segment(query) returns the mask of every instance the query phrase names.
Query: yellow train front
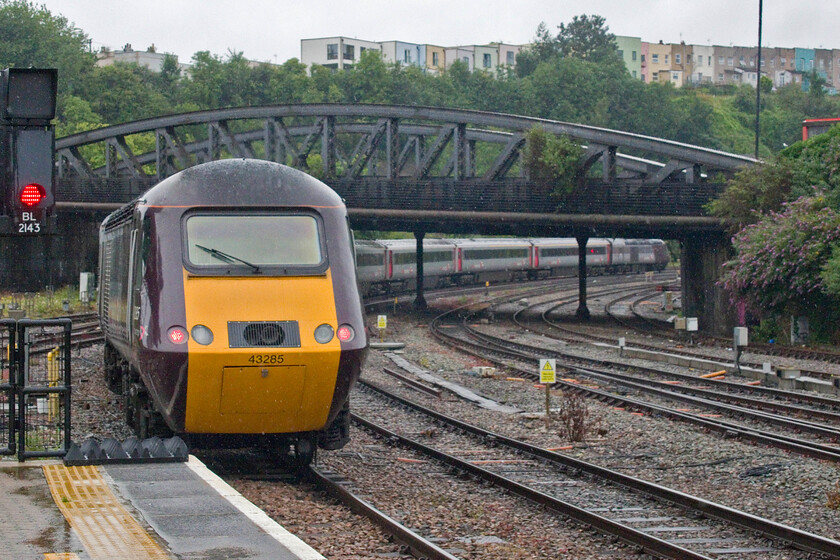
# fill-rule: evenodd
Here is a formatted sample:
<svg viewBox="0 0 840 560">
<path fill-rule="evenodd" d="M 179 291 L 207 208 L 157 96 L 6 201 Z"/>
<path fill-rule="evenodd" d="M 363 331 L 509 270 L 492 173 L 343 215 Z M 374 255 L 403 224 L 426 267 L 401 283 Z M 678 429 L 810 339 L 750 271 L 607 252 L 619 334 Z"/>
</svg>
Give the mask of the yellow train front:
<svg viewBox="0 0 840 560">
<path fill-rule="evenodd" d="M 322 182 L 292 168 L 260 160 L 226 160 L 192 167 L 170 177 L 107 218 L 100 229 L 100 318 L 105 337 L 105 374 L 112 387 L 125 395 L 126 418 L 142 437 L 163 426 L 198 443 L 222 439 L 224 446 L 259 442 L 287 449 L 291 443 L 303 460 L 309 460 L 316 444 L 325 449 L 336 449 L 347 443 L 349 426 L 348 397 L 368 350 L 361 303 L 357 290 L 351 234 L 345 208 L 339 196 Z"/>
</svg>

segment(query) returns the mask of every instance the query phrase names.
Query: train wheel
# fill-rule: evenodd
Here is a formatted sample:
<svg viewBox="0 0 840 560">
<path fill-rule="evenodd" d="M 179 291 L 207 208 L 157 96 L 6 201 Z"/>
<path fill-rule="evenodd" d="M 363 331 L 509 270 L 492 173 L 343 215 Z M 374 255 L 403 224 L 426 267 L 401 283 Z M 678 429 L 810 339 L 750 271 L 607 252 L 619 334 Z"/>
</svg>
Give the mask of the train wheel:
<svg viewBox="0 0 840 560">
<path fill-rule="evenodd" d="M 119 356 L 110 344 L 106 343 L 104 349 L 104 376 L 108 389 L 115 393 L 120 393 L 122 386 L 122 371 L 119 364 Z"/>
<path fill-rule="evenodd" d="M 317 446 L 316 438 L 313 436 L 303 436 L 295 441 L 294 446 L 295 454 L 293 460 L 294 464 L 298 467 L 304 467 L 309 465 L 315 457 Z"/>
</svg>

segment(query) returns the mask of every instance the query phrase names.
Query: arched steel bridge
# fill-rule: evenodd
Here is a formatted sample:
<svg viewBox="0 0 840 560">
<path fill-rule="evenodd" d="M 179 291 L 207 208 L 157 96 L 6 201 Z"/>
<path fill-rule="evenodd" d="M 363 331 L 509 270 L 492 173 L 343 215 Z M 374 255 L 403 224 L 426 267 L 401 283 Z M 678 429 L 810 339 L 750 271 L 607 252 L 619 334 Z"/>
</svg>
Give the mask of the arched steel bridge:
<svg viewBox="0 0 840 560">
<path fill-rule="evenodd" d="M 293 165 L 320 177 L 346 199 L 355 227 L 430 231 L 570 234 L 580 230 L 595 234 L 648 235 L 674 232 L 676 237 L 700 230 L 721 230 L 721 222 L 706 215 L 702 207 L 722 190 L 714 181 L 756 161 L 752 158 L 636 134 L 536 118 L 467 110 L 391 105 L 312 104 L 231 108 L 164 116 L 93 130 L 56 140 L 59 173 L 58 208 L 97 208 L 127 202 L 157 181 L 180 170 L 199 163 L 227 157 L 255 157 Z M 578 167 L 582 188 L 563 199 L 553 198 L 530 181 L 521 160 L 526 132 L 536 126 L 579 142 L 585 149 Z"/>
</svg>

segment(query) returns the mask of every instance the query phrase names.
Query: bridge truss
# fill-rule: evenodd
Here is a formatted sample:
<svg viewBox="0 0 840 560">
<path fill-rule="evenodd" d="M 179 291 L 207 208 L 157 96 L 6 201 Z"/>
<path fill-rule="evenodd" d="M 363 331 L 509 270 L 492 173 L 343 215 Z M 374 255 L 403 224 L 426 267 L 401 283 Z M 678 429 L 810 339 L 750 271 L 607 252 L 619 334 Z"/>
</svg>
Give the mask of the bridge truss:
<svg viewBox="0 0 840 560">
<path fill-rule="evenodd" d="M 561 212 L 568 215 L 704 217 L 703 205 L 720 192 L 721 185 L 710 179 L 729 175 L 756 159 L 630 133 L 528 117 L 475 111 L 424 107 L 341 104 L 315 104 L 232 108 L 165 116 L 90 131 L 59 139 L 56 143 L 59 174 L 59 202 L 126 202 L 163 178 L 192 165 L 221 158 L 242 157 L 265 159 L 298 167 L 324 180 L 344 197 L 351 209 L 395 213 L 426 212 L 542 214 Z M 536 126 L 554 134 L 567 136 L 584 147 L 578 170 L 584 187 L 559 200 L 533 185 L 521 161 L 527 131 Z"/>
</svg>

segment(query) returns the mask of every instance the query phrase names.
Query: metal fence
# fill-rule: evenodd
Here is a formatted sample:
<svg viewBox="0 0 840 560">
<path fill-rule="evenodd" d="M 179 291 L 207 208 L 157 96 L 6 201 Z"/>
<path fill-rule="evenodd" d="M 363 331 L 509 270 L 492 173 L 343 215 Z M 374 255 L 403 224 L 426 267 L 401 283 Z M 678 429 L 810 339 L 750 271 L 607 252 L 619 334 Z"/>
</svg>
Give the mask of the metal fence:
<svg viewBox="0 0 840 560">
<path fill-rule="evenodd" d="M 70 319 L 41 320 L 0 319 L 0 369 L 2 376 L 0 387 L 0 455 L 17 455 L 19 461 L 35 457 L 63 457 L 71 445 L 70 411 L 71 395 L 70 341 L 71 323 Z"/>
</svg>

